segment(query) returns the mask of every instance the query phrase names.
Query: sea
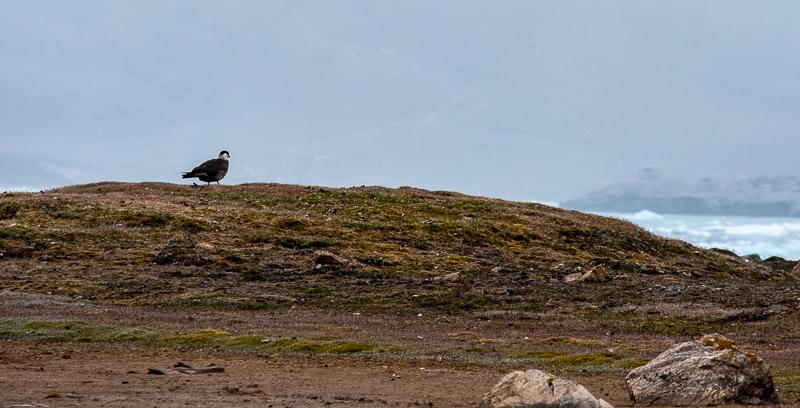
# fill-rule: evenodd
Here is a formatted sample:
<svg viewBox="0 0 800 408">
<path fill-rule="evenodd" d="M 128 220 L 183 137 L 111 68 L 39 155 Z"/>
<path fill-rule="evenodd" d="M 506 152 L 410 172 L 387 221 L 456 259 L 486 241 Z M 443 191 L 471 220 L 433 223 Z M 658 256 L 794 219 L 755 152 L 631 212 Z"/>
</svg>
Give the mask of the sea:
<svg viewBox="0 0 800 408">
<path fill-rule="evenodd" d="M 800 218 L 764 217 L 705 215 L 660 214 L 645 210 L 634 213 L 606 213 L 600 214 L 630 221 L 658 235 L 683 240 L 703 248 L 720 248 L 730 250 L 741 256 L 756 254 L 763 259 L 774 256 L 790 260 L 800 260 Z"/>
</svg>

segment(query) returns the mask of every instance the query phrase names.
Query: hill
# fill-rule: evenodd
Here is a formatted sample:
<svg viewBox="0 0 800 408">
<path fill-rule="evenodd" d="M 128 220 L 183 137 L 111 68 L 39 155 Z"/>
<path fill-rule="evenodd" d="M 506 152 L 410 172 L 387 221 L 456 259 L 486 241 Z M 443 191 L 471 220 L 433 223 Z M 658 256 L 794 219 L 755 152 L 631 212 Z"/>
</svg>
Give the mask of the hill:
<svg viewBox="0 0 800 408">
<path fill-rule="evenodd" d="M 701 249 L 680 241 L 661 238 L 625 221 L 544 206 L 408 188 L 392 189 L 373 187 L 339 189 L 267 184 L 199 188 L 165 184 L 98 183 L 35 193 L 5 193 L 0 202 L 0 257 L 6 277 L 2 289 L 75 296 L 124 304 L 216 306 L 244 309 L 302 307 L 342 310 L 394 311 L 431 308 L 454 313 L 491 310 L 537 311 L 567 301 L 570 305 L 588 301 L 606 310 L 627 303 L 642 304 L 665 290 L 664 302 L 714 300 L 736 307 L 752 306 L 753 298 L 766 305 L 785 301 L 766 281 L 780 282 L 790 278 L 785 273 L 750 263 L 730 254 Z M 565 275 L 604 264 L 612 279 L 607 284 L 565 284 Z M 315 262 L 320 250 L 333 253 L 339 260 Z"/>
</svg>

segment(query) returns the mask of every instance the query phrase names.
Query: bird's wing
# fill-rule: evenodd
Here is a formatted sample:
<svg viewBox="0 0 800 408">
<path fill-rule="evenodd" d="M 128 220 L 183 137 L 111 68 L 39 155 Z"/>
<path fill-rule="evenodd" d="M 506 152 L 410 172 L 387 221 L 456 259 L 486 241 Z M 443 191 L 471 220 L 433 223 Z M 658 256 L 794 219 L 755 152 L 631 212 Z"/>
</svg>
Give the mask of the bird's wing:
<svg viewBox="0 0 800 408">
<path fill-rule="evenodd" d="M 206 161 L 193 169 L 190 173 L 195 174 L 206 174 L 208 175 L 217 173 L 221 170 L 226 169 L 225 161 L 221 159 L 212 159 Z"/>
</svg>

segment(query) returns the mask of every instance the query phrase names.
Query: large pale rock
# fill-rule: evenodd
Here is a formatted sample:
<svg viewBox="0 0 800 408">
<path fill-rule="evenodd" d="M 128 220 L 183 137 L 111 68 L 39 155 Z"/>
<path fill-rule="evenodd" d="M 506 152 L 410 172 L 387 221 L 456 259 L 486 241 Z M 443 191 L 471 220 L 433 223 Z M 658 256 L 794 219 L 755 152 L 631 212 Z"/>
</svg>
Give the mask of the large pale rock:
<svg viewBox="0 0 800 408">
<path fill-rule="evenodd" d="M 480 405 L 481 408 L 614 408 L 610 404 L 603 400 L 595 397 L 582 386 L 572 381 L 558 378 L 548 373 L 533 369 L 526 371 L 515 371 L 504 376 L 493 388 L 491 392 L 485 395 Z"/>
<path fill-rule="evenodd" d="M 746 353 L 737 349 L 734 342 L 719 335 L 712 334 L 695 341 L 678 344 L 663 353 L 647 364 L 631 371 L 626 378 L 626 383 L 630 397 L 636 405 L 704 406 L 734 403 L 761 403 L 772 402 L 777 399 L 771 374 L 761 359 L 752 353 Z"/>
</svg>

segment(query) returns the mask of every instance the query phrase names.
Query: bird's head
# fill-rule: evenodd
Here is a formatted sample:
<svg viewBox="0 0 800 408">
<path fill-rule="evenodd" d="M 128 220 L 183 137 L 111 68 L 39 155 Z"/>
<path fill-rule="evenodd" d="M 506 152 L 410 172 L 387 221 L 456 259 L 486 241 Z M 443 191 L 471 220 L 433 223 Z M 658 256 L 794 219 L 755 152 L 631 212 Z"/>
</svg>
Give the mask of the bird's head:
<svg viewBox="0 0 800 408">
<path fill-rule="evenodd" d="M 228 151 L 224 150 L 219 153 L 219 159 L 226 160 L 226 161 L 230 159 L 230 155 Z"/>
</svg>

